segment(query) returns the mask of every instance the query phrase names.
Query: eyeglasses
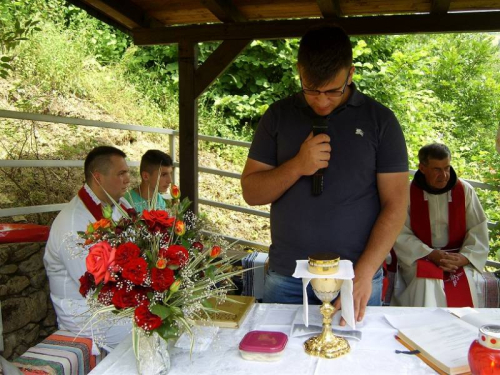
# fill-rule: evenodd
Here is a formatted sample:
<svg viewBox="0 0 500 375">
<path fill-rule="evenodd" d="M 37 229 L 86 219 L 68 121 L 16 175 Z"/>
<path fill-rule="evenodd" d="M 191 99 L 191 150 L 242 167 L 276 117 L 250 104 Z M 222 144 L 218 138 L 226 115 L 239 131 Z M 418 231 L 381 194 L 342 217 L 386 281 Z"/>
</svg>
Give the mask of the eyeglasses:
<svg viewBox="0 0 500 375">
<path fill-rule="evenodd" d="M 343 86 L 342 90 L 329 90 L 323 91 L 311 89 L 305 89 L 303 86 L 302 80 L 300 77 L 301 81 L 302 91 L 305 95 L 315 96 L 318 96 L 323 93 L 325 96 L 330 97 L 341 97 L 344 93 L 347 86 L 347 83 L 349 78 L 350 72 L 348 72 L 346 79 Z"/>
</svg>

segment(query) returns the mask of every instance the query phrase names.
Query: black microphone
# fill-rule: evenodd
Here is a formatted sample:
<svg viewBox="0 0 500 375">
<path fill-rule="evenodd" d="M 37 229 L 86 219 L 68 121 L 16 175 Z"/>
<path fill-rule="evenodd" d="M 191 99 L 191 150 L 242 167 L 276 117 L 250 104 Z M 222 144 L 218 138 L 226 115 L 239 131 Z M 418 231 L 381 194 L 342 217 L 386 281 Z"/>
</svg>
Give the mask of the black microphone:
<svg viewBox="0 0 500 375">
<path fill-rule="evenodd" d="M 312 183 L 312 193 L 314 196 L 318 196 L 322 194 L 323 190 L 323 180 L 324 168 L 317 170 L 313 176 Z M 315 136 L 319 134 L 327 133 L 328 125 L 328 120 L 324 117 L 316 117 L 313 122 L 313 135 Z"/>
</svg>

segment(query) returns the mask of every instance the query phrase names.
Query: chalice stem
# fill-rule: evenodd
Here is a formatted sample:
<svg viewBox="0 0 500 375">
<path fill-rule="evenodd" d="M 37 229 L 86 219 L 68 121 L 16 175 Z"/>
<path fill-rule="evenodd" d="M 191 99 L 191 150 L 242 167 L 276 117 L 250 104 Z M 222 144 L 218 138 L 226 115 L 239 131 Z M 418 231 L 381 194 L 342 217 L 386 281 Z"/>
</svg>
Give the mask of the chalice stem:
<svg viewBox="0 0 500 375">
<path fill-rule="evenodd" d="M 346 339 L 338 337 L 333 334 L 331 325 L 332 317 L 336 309 L 328 302 L 323 302 L 320 311 L 323 316 L 323 328 L 321 334 L 318 336 L 311 338 L 305 342 L 305 349 L 308 354 L 326 358 L 336 358 L 342 355 L 346 354 L 350 351 L 350 347 Z"/>
</svg>

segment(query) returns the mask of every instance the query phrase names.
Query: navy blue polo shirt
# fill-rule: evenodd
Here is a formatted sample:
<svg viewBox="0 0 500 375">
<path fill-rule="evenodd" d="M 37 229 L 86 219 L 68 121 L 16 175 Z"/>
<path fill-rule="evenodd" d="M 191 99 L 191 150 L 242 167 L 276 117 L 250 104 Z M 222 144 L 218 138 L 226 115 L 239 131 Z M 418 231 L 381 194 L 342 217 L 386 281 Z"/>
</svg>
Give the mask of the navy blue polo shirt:
<svg viewBox="0 0 500 375">
<path fill-rule="evenodd" d="M 380 212 L 380 204 L 377 186 L 377 173 L 408 172 L 408 160 L 405 140 L 400 126 L 392 111 L 359 91 L 353 83 L 349 99 L 326 117 L 332 150 L 328 168 L 324 171 L 324 190 L 320 196 L 312 196 L 312 176 L 303 176 L 276 201 L 271 204 L 271 229 L 270 268 L 281 274 L 292 275 L 297 259 L 306 259 L 309 255 L 319 252 L 334 252 L 355 263 L 365 249 L 371 230 Z M 274 103 L 264 114 L 258 126 L 248 157 L 254 160 L 276 167 L 293 158 L 299 152 L 300 147 L 311 131 L 314 119 L 318 117 L 305 101 L 304 94 L 300 93 Z"/>
</svg>

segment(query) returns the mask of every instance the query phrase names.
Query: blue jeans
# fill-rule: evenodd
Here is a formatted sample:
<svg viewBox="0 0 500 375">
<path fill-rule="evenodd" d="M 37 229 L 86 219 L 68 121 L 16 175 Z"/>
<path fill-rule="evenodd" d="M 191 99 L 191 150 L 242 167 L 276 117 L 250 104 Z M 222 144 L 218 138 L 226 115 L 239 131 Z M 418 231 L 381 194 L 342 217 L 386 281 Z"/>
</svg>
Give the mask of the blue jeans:
<svg viewBox="0 0 500 375">
<path fill-rule="evenodd" d="M 270 269 L 269 269 L 265 279 L 263 302 L 268 303 L 297 304 L 303 304 L 302 285 L 302 279 L 282 275 Z M 382 302 L 381 300 L 382 290 L 383 272 L 381 267 L 376 273 L 372 281 L 372 293 L 368 302 L 368 306 L 381 306 Z M 321 302 L 315 295 L 310 283 L 307 288 L 308 300 L 308 304 L 321 304 Z"/>
</svg>

